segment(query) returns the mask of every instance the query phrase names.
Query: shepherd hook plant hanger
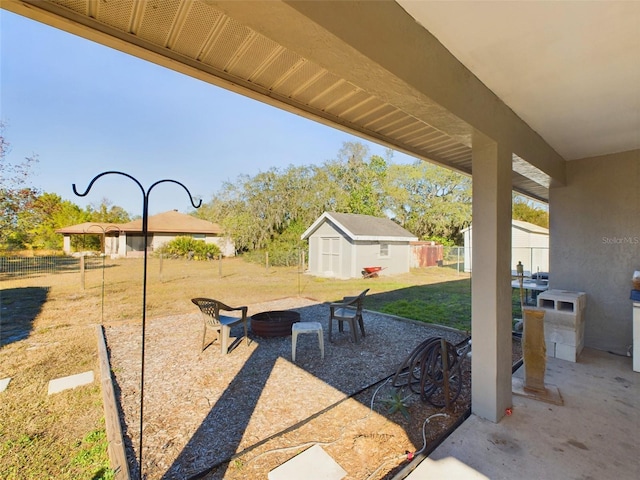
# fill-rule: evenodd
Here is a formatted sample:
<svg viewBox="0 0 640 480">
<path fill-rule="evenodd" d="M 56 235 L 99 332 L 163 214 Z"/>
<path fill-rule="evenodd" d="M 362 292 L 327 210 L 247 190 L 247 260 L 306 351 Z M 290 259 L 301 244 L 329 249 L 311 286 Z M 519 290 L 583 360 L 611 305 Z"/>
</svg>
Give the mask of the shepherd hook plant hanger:
<svg viewBox="0 0 640 480">
<path fill-rule="evenodd" d="M 105 246 L 106 240 L 106 233 L 113 231 L 117 231 L 120 232 L 120 228 L 116 225 L 107 225 L 106 228 L 104 226 L 97 224 L 92 224 L 86 229 L 82 231 L 88 233 L 95 227 L 102 233 L 101 247 L 102 267 L 102 286 L 101 295 L 102 299 L 101 304 L 101 324 L 104 320 L 104 297 L 105 275 L 104 276 L 106 250 Z"/>
<path fill-rule="evenodd" d="M 191 204 L 195 208 L 199 208 L 202 203 L 201 198 L 196 205 L 192 195 L 185 185 L 175 180 L 169 179 L 165 179 L 157 181 L 150 186 L 146 191 L 139 181 L 132 176 L 126 173 L 118 171 L 107 171 L 97 175 L 92 179 L 84 192 L 80 193 L 77 191 L 75 183 L 72 186 L 73 192 L 78 196 L 83 197 L 87 195 L 96 181 L 102 177 L 111 174 L 121 175 L 130 179 L 136 183 L 142 192 L 143 198 L 142 230 L 144 241 L 143 284 L 142 313 L 141 373 L 140 388 L 140 418 L 139 459 L 138 478 L 142 480 L 143 415 L 144 393 L 144 376 L 146 313 L 147 260 L 148 232 L 148 205 L 149 195 L 152 189 L 157 185 L 163 183 L 174 183 L 180 186 L 188 193 Z"/>
</svg>

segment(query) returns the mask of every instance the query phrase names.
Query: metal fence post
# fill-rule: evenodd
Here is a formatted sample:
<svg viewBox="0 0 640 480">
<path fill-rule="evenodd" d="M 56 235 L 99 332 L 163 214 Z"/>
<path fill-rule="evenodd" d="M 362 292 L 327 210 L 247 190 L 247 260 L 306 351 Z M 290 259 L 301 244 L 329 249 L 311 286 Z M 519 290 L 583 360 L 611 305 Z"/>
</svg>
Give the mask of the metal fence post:
<svg viewBox="0 0 640 480">
<path fill-rule="evenodd" d="M 81 287 L 84 291 L 85 287 L 85 259 L 84 255 L 80 255 L 80 275 Z"/>
</svg>

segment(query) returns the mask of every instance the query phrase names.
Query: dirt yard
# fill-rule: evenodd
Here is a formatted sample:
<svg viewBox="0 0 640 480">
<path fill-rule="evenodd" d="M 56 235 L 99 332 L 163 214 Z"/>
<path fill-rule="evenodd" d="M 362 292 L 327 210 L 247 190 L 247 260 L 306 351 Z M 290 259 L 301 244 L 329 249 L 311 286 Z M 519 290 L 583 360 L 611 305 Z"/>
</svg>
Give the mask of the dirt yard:
<svg viewBox="0 0 640 480">
<path fill-rule="evenodd" d="M 325 359 L 321 361 L 317 336 L 299 335 L 296 363 L 291 362 L 291 337 L 261 338 L 250 335 L 249 346 L 243 340 L 226 356 L 222 355 L 217 342 L 200 353 L 202 325 L 198 312 L 155 319 L 147 323 L 146 338 L 143 455 L 143 475 L 149 479 L 184 479 L 189 478 L 226 479 L 266 478 L 270 471 L 313 445 L 320 445 L 347 473 L 346 479 L 386 479 L 408 462 L 407 452 L 421 451 L 434 442 L 468 409 L 470 400 L 470 362 L 465 362 L 461 394 L 449 412 L 424 403 L 407 389 L 395 390 L 388 379 L 417 345 L 427 338 L 441 336 L 454 344 L 465 338 L 463 333 L 365 311 L 366 338 L 358 344 L 352 343 L 347 332 L 335 335 L 333 344 L 328 342 L 328 305 L 300 297 L 250 305 L 249 316 L 263 311 L 293 309 L 301 314 L 301 321 L 320 321 L 324 327 Z M 122 410 L 130 468 L 137 476 L 139 435 L 140 324 L 124 323 L 104 328 Z M 232 334 L 241 336 L 243 327 L 234 327 Z"/>
</svg>

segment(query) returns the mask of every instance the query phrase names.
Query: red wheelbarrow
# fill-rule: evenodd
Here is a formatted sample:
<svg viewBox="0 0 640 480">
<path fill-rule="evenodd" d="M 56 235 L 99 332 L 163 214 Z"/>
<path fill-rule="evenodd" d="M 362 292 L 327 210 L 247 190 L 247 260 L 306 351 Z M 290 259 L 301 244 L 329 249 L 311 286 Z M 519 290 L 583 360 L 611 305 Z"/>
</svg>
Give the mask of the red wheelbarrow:
<svg viewBox="0 0 640 480">
<path fill-rule="evenodd" d="M 362 272 L 363 278 L 373 278 L 378 277 L 378 272 L 379 272 L 384 269 L 383 268 L 383 267 L 378 266 L 376 267 L 364 267 Z"/>
</svg>

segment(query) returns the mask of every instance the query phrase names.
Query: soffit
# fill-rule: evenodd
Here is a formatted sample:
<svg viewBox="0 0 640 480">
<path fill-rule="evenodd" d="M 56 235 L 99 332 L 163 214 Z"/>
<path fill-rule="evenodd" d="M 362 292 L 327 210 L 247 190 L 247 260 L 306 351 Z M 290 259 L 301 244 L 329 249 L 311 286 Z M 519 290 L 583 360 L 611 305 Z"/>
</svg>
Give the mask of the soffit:
<svg viewBox="0 0 640 480">
<path fill-rule="evenodd" d="M 631 150 L 640 149 L 640 1 L 577 2 L 561 1 L 508 2 L 500 1 L 458 1 L 454 2 L 398 0 L 398 4 L 430 32 L 463 64 L 562 156 L 566 159 L 577 159 Z"/>
<path fill-rule="evenodd" d="M 344 78 L 255 31 L 202 0 L 164 0 L 160 1 L 116 0 L 99 1 L 87 0 L 10 0 L 2 6 L 16 12 L 209 82 L 391 147 L 417 157 L 437 163 L 471 175 L 471 149 L 469 143 L 453 137 L 386 100 L 381 95 Z M 513 172 L 513 185 L 515 190 L 544 201 L 548 199 L 548 182 L 527 174 L 526 168 Z"/>
</svg>

